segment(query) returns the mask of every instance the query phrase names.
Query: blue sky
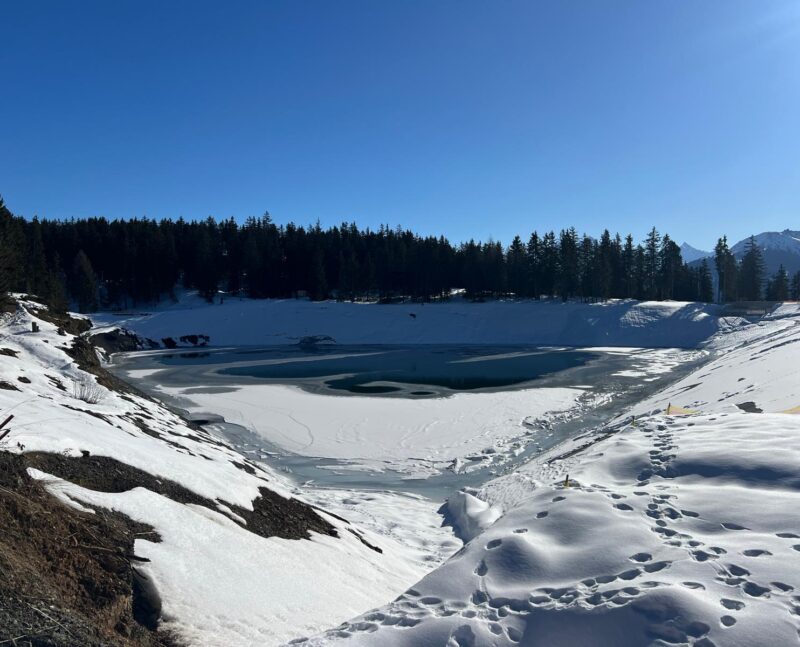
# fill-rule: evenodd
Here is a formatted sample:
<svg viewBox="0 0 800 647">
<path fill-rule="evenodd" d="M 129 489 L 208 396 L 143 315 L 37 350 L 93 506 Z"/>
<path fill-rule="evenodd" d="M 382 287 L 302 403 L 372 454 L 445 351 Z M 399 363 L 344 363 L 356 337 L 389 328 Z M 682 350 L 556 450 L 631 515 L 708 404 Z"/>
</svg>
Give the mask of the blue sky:
<svg viewBox="0 0 800 647">
<path fill-rule="evenodd" d="M 800 227 L 800 7 L 795 0 L 729 0 L 365 1 L 153 2 L 47 2 L 0 2 L 3 46 L 0 50 L 0 193 L 15 214 L 46 217 L 245 217 L 269 210 L 276 221 L 402 225 L 456 240 L 493 238 L 508 242 L 513 235 L 571 226 L 595 235 L 604 227 L 640 237 L 653 225 L 681 240 L 709 249 L 722 232 L 735 240 L 763 230 Z"/>
</svg>

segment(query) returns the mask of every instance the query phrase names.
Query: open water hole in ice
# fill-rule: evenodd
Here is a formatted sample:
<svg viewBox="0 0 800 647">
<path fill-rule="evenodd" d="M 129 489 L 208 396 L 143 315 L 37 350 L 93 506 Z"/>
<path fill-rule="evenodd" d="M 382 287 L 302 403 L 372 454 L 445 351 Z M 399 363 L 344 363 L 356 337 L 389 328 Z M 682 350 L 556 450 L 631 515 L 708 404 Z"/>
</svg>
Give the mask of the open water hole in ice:
<svg viewBox="0 0 800 647">
<path fill-rule="evenodd" d="M 325 344 L 311 347 L 289 346 L 216 348 L 135 353 L 115 355 L 112 371 L 178 409 L 190 404 L 180 397 L 166 396 L 158 387 L 182 388 L 190 399 L 190 393 L 235 391 L 238 386 L 249 384 L 272 384 L 291 385 L 316 394 L 336 397 L 363 396 L 379 398 L 439 398 L 462 392 L 492 392 L 545 387 L 580 387 L 597 396 L 596 404 L 555 420 L 521 445 L 516 457 L 500 465 L 492 464 L 458 473 L 446 469 L 424 479 L 389 470 L 377 471 L 350 470 L 346 462 L 330 458 L 297 455 L 283 450 L 243 426 L 226 422 L 212 412 L 188 416 L 212 426 L 246 454 L 292 476 L 299 483 L 311 481 L 318 487 L 411 491 L 440 500 L 463 486 L 477 486 L 498 474 L 502 474 L 581 431 L 596 427 L 624 411 L 628 406 L 686 374 L 702 358 L 700 352 L 675 349 L 639 350 L 588 349 L 505 346 L 450 346 L 432 345 L 394 346 Z M 520 435 L 527 435 L 521 421 Z"/>
</svg>

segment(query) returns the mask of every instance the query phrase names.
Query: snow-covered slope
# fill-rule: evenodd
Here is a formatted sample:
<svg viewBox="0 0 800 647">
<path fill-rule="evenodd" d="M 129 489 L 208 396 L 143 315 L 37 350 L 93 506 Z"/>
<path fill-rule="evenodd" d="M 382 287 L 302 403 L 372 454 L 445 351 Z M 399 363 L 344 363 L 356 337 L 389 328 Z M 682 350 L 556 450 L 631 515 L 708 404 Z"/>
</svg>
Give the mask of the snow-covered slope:
<svg viewBox="0 0 800 647">
<path fill-rule="evenodd" d="M 788 251 L 800 255 L 800 231 L 794 231 L 787 229 L 780 232 L 764 232 L 754 236 L 757 245 L 764 250 L 773 250 Z M 750 238 L 748 237 L 735 244 L 730 250 L 738 257 L 745 253 L 749 244 Z"/>
<path fill-rule="evenodd" d="M 800 416 L 781 412 L 800 405 L 800 313 L 796 306 L 784 306 L 759 324 L 718 336 L 712 343 L 720 355 L 688 377 L 635 408 L 637 414 L 570 441 L 507 476 L 492 481 L 475 494 L 471 507 L 479 516 L 492 509 L 499 518 L 453 557 L 391 603 L 310 640 L 306 644 L 405 645 L 519 645 L 557 647 L 637 647 L 648 645 L 740 646 L 797 644 L 800 621 Z M 697 411 L 687 415 L 665 415 L 669 403 Z M 456 502 L 462 514 L 470 514 L 459 497 Z"/>
<path fill-rule="evenodd" d="M 142 486 L 120 492 L 111 467 L 109 491 L 93 491 L 29 468 L 30 475 L 45 480 L 51 492 L 83 514 L 88 514 L 86 504 L 113 509 L 152 526 L 162 539 L 158 543 L 145 536 L 135 539 L 135 554 L 146 560 L 137 569 L 154 584 L 163 602 L 162 626 L 188 645 L 274 645 L 337 623 L 398 594 L 460 545 L 448 529 L 440 529 L 434 504 L 420 498 L 379 493 L 367 498 L 345 492 L 310 493 L 309 499 L 335 512 L 335 516 L 300 504 L 289 506 L 290 497 L 303 498 L 287 480 L 238 454 L 224 440 L 188 425 L 160 404 L 133 393 L 120 393 L 100 385 L 96 377 L 82 370 L 66 352 L 76 338 L 58 334 L 56 326 L 21 310 L 0 320 L 0 413 L 14 415 L 9 436 L 0 445 L 0 450 L 18 453 L 45 452 L 78 469 L 83 462 L 104 456 L 164 487 L 167 479 L 194 502 L 185 503 Z M 298 518 L 319 517 L 312 527 L 328 526 L 336 535 L 311 529 L 306 540 L 257 533 L 253 525 L 262 511 L 274 526 L 298 526 Z M 414 520 L 400 529 L 391 517 L 400 508 Z M 429 540 L 424 544 L 415 540 L 414 525 L 424 526 Z M 32 321 L 41 331 L 31 332 Z"/>
<path fill-rule="evenodd" d="M 681 302 L 610 301 L 596 304 L 525 301 L 500 301 L 472 303 L 457 299 L 447 303 L 382 305 L 294 300 L 256 300 L 228 298 L 221 304 L 209 305 L 193 294 L 184 294 L 177 304 L 150 312 L 125 315 L 106 313 L 92 317 L 101 325 L 124 327 L 152 340 L 200 333 L 210 335 L 212 345 L 287 344 L 309 335 L 330 335 L 340 344 L 522 344 L 592 346 L 694 347 L 715 333 L 720 327 L 716 306 Z"/>
</svg>

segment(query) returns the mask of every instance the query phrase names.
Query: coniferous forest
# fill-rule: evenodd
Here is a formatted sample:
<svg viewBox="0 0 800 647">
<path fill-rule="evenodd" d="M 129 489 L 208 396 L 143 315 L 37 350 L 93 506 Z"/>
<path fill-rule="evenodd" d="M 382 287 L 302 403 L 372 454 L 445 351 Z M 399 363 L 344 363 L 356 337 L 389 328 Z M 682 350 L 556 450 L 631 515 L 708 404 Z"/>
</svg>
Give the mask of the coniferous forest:
<svg viewBox="0 0 800 647">
<path fill-rule="evenodd" d="M 0 198 L 0 295 L 12 291 L 36 294 L 58 310 L 73 306 L 86 313 L 102 308 L 128 308 L 172 298 L 176 287 L 193 288 L 211 302 L 219 291 L 256 298 L 280 298 L 306 296 L 312 299 L 446 299 L 454 289 L 464 289 L 467 297 L 477 300 L 505 296 L 594 300 L 613 298 L 702 301 L 771 298 L 777 300 L 798 297 L 800 274 L 790 278 L 782 272 L 766 279 L 758 246 L 752 244 L 742 261 L 735 260 L 724 237 L 719 240 L 712 260 L 686 265 L 674 240 L 653 228 L 642 243 L 604 231 L 596 238 L 569 229 L 515 238 L 507 248 L 494 241 L 453 244 L 443 237 L 423 237 L 405 229 L 384 227 L 372 232 L 349 224 L 328 228 L 274 224 L 268 214 L 241 223 L 210 218 L 201 221 L 132 219 L 29 220 L 13 215 Z"/>
</svg>

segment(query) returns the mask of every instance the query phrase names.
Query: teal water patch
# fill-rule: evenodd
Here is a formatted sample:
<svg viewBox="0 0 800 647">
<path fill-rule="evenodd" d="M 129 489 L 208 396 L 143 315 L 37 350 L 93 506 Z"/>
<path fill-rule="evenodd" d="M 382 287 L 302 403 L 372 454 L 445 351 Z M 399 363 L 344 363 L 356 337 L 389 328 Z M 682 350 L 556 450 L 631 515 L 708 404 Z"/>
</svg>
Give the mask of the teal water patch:
<svg viewBox="0 0 800 647">
<path fill-rule="evenodd" d="M 292 383 L 303 382 L 314 390 L 376 396 L 435 397 L 449 393 L 515 387 L 569 369 L 584 365 L 599 355 L 590 352 L 575 350 L 508 347 L 419 347 L 402 347 L 336 346 L 311 350 L 298 348 L 265 349 L 260 353 L 248 352 L 248 363 L 222 368 L 217 372 L 221 375 L 255 378 L 276 383 Z M 217 358 L 213 361 L 231 361 L 231 357 Z"/>
</svg>

